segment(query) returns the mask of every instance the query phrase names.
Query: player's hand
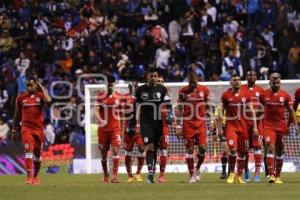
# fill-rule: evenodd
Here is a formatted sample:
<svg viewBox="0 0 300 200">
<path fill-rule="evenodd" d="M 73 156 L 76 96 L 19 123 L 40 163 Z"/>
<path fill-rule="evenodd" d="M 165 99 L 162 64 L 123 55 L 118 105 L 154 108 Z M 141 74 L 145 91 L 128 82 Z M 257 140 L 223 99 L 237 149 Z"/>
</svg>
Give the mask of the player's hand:
<svg viewBox="0 0 300 200">
<path fill-rule="evenodd" d="M 17 131 L 14 129 L 12 129 L 11 134 L 11 139 L 13 143 L 16 143 L 17 141 Z"/>
<path fill-rule="evenodd" d="M 299 135 L 299 126 L 298 125 L 294 125 L 296 134 Z"/>
<path fill-rule="evenodd" d="M 171 125 L 174 119 L 174 117 L 173 113 L 169 111 L 166 116 L 166 121 L 168 125 Z"/>
<path fill-rule="evenodd" d="M 258 130 L 254 128 L 253 127 L 252 134 L 253 140 L 257 140 L 258 138 Z"/>
<path fill-rule="evenodd" d="M 99 121 L 98 119 L 99 126 L 102 127 L 106 126 L 107 125 L 107 121 L 102 119 L 100 119 Z"/>
<path fill-rule="evenodd" d="M 141 133 L 140 128 L 140 124 L 138 122 L 136 125 L 136 131 L 139 135 Z"/>
<path fill-rule="evenodd" d="M 176 128 L 176 137 L 179 139 L 182 135 L 182 126 L 181 125 L 177 125 Z"/>
</svg>

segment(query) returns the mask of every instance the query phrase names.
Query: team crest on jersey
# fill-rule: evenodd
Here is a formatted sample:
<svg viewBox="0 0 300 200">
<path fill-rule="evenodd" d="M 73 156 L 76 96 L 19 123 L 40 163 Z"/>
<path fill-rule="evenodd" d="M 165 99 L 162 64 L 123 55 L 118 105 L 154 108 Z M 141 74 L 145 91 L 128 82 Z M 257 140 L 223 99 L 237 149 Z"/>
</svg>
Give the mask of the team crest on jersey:
<svg viewBox="0 0 300 200">
<path fill-rule="evenodd" d="M 115 102 L 115 104 L 119 104 L 120 103 L 119 99 L 116 99 Z"/>
<path fill-rule="evenodd" d="M 148 137 L 144 137 L 144 141 L 146 144 L 149 140 L 149 138 Z"/>
<path fill-rule="evenodd" d="M 244 104 L 246 102 L 246 98 L 245 97 L 241 97 L 243 98 L 241 99 Z"/>
<path fill-rule="evenodd" d="M 203 92 L 199 92 L 199 96 L 202 98 L 204 95 L 204 93 Z"/>
<path fill-rule="evenodd" d="M 160 99 L 161 97 L 161 93 L 159 92 L 157 92 L 153 94 L 155 99 Z"/>
<path fill-rule="evenodd" d="M 146 100 L 148 99 L 148 93 L 142 93 L 141 95 L 141 99 Z"/>
<path fill-rule="evenodd" d="M 256 97 L 259 97 L 260 95 L 259 91 L 258 93 L 257 91 L 255 94 Z"/>
<path fill-rule="evenodd" d="M 280 97 L 279 100 L 280 102 L 284 102 L 284 97 Z"/>
<path fill-rule="evenodd" d="M 38 96 L 36 99 L 36 102 L 40 102 L 41 100 Z"/>
<path fill-rule="evenodd" d="M 234 95 L 237 97 L 240 95 L 237 93 Z"/>
</svg>

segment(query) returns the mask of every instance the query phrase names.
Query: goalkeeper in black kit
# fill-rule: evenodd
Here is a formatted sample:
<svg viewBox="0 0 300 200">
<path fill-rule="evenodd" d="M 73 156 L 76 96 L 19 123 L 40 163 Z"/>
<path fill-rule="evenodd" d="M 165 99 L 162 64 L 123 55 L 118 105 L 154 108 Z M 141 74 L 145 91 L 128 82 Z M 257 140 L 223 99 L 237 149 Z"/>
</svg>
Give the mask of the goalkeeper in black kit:
<svg viewBox="0 0 300 200">
<path fill-rule="evenodd" d="M 157 69 L 153 68 L 149 68 L 147 72 L 147 83 L 137 88 L 135 96 L 136 100 L 136 109 L 137 129 L 139 129 L 142 136 L 145 147 L 146 153 L 146 161 L 148 169 L 148 174 L 147 179 L 148 183 L 154 183 L 154 156 L 156 155 L 163 132 L 163 120 L 166 120 L 167 123 L 171 124 L 173 120 L 173 117 L 170 99 L 166 87 L 157 84 L 157 80 L 159 75 Z M 162 108 L 167 108 L 167 114 L 162 119 Z"/>
</svg>

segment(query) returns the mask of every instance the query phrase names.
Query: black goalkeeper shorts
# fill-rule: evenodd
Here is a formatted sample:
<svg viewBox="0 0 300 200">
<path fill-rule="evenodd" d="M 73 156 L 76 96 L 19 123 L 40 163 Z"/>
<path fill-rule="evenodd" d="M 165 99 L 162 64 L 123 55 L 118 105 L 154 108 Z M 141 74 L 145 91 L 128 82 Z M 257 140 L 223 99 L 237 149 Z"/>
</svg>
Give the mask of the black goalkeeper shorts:
<svg viewBox="0 0 300 200">
<path fill-rule="evenodd" d="M 153 146 L 158 146 L 162 136 L 163 130 L 162 121 L 158 121 L 154 122 L 141 122 L 140 124 L 141 128 L 140 129 L 142 138 L 143 136 L 143 141 L 145 145 L 152 143 L 155 145 Z"/>
</svg>

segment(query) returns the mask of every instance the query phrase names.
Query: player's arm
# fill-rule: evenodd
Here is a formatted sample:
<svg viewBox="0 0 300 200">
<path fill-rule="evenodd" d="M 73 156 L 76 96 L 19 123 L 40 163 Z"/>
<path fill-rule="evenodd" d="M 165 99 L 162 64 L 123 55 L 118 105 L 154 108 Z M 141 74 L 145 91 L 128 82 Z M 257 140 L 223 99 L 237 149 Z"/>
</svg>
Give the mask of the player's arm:
<svg viewBox="0 0 300 200">
<path fill-rule="evenodd" d="M 252 122 L 253 120 L 253 129 L 252 131 L 254 135 L 254 137 L 258 137 L 258 133 L 257 124 L 256 115 L 252 102 L 249 102 L 247 105 L 248 108 L 250 112 L 251 116 L 250 115 Z"/>
<path fill-rule="evenodd" d="M 43 101 L 48 104 L 49 103 L 51 103 L 51 99 L 52 100 L 46 88 L 39 82 L 37 82 L 38 85 L 43 94 Z"/>
<path fill-rule="evenodd" d="M 97 106 L 94 106 L 93 110 L 93 114 L 95 118 L 99 125 L 104 126 L 107 124 L 107 121 L 101 118 L 99 111 L 100 110 L 100 106 L 99 105 L 95 105 Z"/>
<path fill-rule="evenodd" d="M 295 94 L 295 100 L 293 104 L 293 108 L 295 112 L 296 111 L 298 106 L 300 102 L 300 88 L 296 90 L 294 96 Z"/>
<path fill-rule="evenodd" d="M 180 101 L 177 107 L 176 120 L 176 134 L 178 138 L 181 134 L 182 136 L 182 131 L 183 117 L 182 119 L 183 113 L 183 109 L 184 109 L 182 104 L 180 104 Z"/>
<path fill-rule="evenodd" d="M 287 107 L 289 114 L 291 122 L 291 124 L 292 122 L 294 126 L 296 130 L 297 135 L 299 132 L 299 128 L 297 124 L 297 119 L 296 114 L 294 110 L 292 105 L 288 105 Z"/>
<path fill-rule="evenodd" d="M 165 93 L 163 100 L 163 103 L 166 104 L 167 113 L 166 117 L 165 121 L 166 119 L 167 124 L 171 125 L 174 119 L 173 111 L 171 102 L 170 97 L 168 93 L 167 88 L 164 89 L 166 90 Z"/>
<path fill-rule="evenodd" d="M 11 131 L 12 137 L 12 141 L 16 141 L 17 139 L 17 132 L 18 126 L 21 120 L 22 111 L 21 113 L 22 108 L 20 103 L 19 101 L 19 97 L 17 97 L 16 102 L 15 110 L 13 118 L 12 133 Z"/>
</svg>

